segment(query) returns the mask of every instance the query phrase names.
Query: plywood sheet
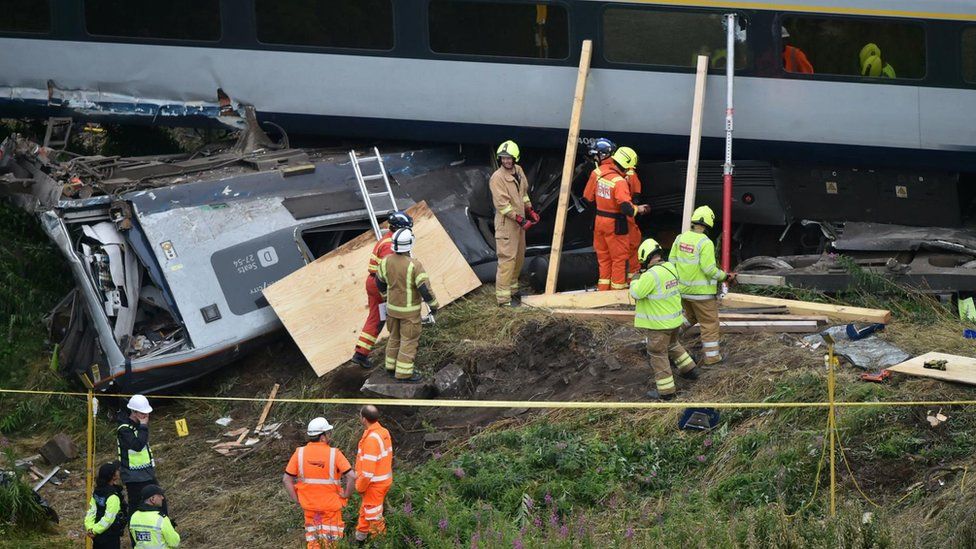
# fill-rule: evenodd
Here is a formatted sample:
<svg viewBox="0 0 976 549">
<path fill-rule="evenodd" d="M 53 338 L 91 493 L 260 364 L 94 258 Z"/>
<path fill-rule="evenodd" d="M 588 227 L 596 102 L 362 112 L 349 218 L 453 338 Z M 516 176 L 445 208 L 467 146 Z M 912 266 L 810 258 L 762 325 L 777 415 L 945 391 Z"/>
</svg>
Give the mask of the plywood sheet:
<svg viewBox="0 0 976 549">
<path fill-rule="evenodd" d="M 317 374 L 321 376 L 346 362 L 352 356 L 359 332 L 367 315 L 367 298 L 364 287 L 368 261 L 375 243 L 375 236 L 369 231 L 286 277 L 264 290 L 264 295 Z M 424 265 L 439 303 L 443 306 L 459 298 L 480 286 L 480 281 L 424 201 L 406 210 L 414 218 L 414 232 L 417 239 L 412 254 Z"/>
<path fill-rule="evenodd" d="M 936 352 L 929 352 L 894 366 L 887 368 L 887 370 L 904 374 L 976 385 L 976 359 L 967 357 Z M 946 371 L 924 368 L 923 364 L 930 360 L 947 360 Z"/>
</svg>

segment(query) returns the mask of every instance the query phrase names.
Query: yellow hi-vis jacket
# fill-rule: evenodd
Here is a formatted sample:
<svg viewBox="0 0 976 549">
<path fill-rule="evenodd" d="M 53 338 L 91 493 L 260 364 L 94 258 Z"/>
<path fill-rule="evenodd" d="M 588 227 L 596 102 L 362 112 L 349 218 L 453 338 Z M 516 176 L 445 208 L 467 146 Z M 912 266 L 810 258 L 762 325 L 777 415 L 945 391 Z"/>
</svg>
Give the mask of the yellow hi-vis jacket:
<svg viewBox="0 0 976 549">
<path fill-rule="evenodd" d="M 676 266 L 681 297 L 685 299 L 695 300 L 708 299 L 714 297 L 717 291 L 717 282 L 725 281 L 729 276 L 716 265 L 714 245 L 707 235 L 693 231 L 687 231 L 678 236 L 674 242 L 668 260 Z"/>
<path fill-rule="evenodd" d="M 679 327 L 684 321 L 682 311 L 681 297 L 679 292 L 675 266 L 667 262 L 663 262 L 650 267 L 630 283 L 630 294 L 636 301 L 634 327 L 657 330 L 669 330 Z"/>
<path fill-rule="evenodd" d="M 135 541 L 134 549 L 165 549 L 178 547 L 180 542 L 180 536 L 173 527 L 169 517 L 161 514 L 158 510 L 139 510 L 132 515 L 129 526 L 132 537 Z"/>
</svg>

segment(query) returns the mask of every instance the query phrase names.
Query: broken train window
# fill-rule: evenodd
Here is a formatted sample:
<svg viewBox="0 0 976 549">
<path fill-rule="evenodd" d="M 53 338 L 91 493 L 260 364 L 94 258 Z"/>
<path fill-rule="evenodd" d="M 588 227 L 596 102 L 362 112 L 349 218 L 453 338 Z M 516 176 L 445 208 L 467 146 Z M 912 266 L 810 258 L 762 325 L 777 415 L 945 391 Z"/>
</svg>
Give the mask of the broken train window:
<svg viewBox="0 0 976 549">
<path fill-rule="evenodd" d="M 51 13 L 49 0 L 0 0 L 0 32 L 46 33 L 50 32 L 51 26 Z"/>
<path fill-rule="evenodd" d="M 94 35 L 134 38 L 204 41 L 218 41 L 221 36 L 220 5 L 218 0 L 85 0 L 85 22 L 88 33 Z"/>
</svg>

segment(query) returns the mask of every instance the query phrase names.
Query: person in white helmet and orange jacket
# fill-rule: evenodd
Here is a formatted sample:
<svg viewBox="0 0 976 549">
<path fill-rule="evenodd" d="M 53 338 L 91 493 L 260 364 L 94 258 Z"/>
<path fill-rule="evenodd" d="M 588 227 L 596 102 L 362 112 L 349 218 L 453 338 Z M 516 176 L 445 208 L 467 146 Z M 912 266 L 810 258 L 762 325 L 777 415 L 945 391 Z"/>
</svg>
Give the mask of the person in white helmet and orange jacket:
<svg viewBox="0 0 976 549">
<path fill-rule="evenodd" d="M 156 485 L 155 462 L 149 442 L 149 417 L 153 410 L 145 395 L 132 395 L 127 404 L 128 415 L 122 414 L 119 419 L 120 423 L 117 429 L 117 441 L 121 480 L 125 485 L 129 502 L 140 502 L 142 489 L 150 485 Z M 133 513 L 136 506 L 132 504 Z"/>
<path fill-rule="evenodd" d="M 500 166 L 492 175 L 489 181 L 489 186 L 495 210 L 494 224 L 497 261 L 496 282 L 496 301 L 499 306 L 515 306 L 520 304 L 519 277 L 524 261 L 526 249 L 526 241 L 525 232 L 541 220 L 533 208 L 529 196 L 529 183 L 525 172 L 518 164 L 521 150 L 513 140 L 502 142 L 496 152 Z"/>
</svg>

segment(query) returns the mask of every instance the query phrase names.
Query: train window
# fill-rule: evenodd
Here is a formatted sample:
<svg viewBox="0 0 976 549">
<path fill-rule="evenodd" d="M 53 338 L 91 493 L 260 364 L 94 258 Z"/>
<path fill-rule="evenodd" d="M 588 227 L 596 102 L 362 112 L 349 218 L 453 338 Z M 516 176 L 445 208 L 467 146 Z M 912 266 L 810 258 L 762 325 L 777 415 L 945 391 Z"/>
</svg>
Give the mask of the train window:
<svg viewBox="0 0 976 549">
<path fill-rule="evenodd" d="M 0 23 L 0 32 L 46 33 L 50 31 L 50 7 L 49 0 L 0 0 Z"/>
<path fill-rule="evenodd" d="M 221 36 L 221 29 L 219 0 L 84 0 L 86 29 L 90 34 L 96 35 L 135 38 L 207 41 L 218 41 Z"/>
<path fill-rule="evenodd" d="M 709 55 L 712 68 L 725 67 L 727 37 L 724 14 L 717 13 L 651 10 L 636 8 L 612 8 L 604 10 L 602 31 L 604 54 L 607 60 L 613 62 L 682 67 L 696 67 L 698 55 Z M 736 42 L 744 46 L 736 48 L 735 65 L 738 70 L 747 66 L 749 53 L 744 44 L 746 40 L 746 29 L 739 27 L 736 31 Z"/>
<path fill-rule="evenodd" d="M 428 11 L 430 47 L 434 52 L 442 53 L 524 58 L 561 59 L 568 57 L 569 45 L 569 28 L 567 12 L 563 6 L 541 3 L 521 3 L 481 2 L 450 0 L 431 0 Z"/>
<path fill-rule="evenodd" d="M 921 25 L 897 21 L 882 20 L 800 17 L 784 17 L 780 31 L 782 37 L 784 69 L 790 72 L 866 77 L 880 79 L 919 79 L 925 76 L 926 67 L 925 31 Z"/>
<path fill-rule="evenodd" d="M 962 67 L 963 77 L 966 82 L 972 83 L 976 83 L 976 27 L 972 27 L 964 30 L 962 34 Z"/>
<path fill-rule="evenodd" d="M 392 50 L 394 43 L 393 0 L 256 0 L 255 5 L 258 40 L 264 43 L 275 44 L 376 50 Z"/>
</svg>

